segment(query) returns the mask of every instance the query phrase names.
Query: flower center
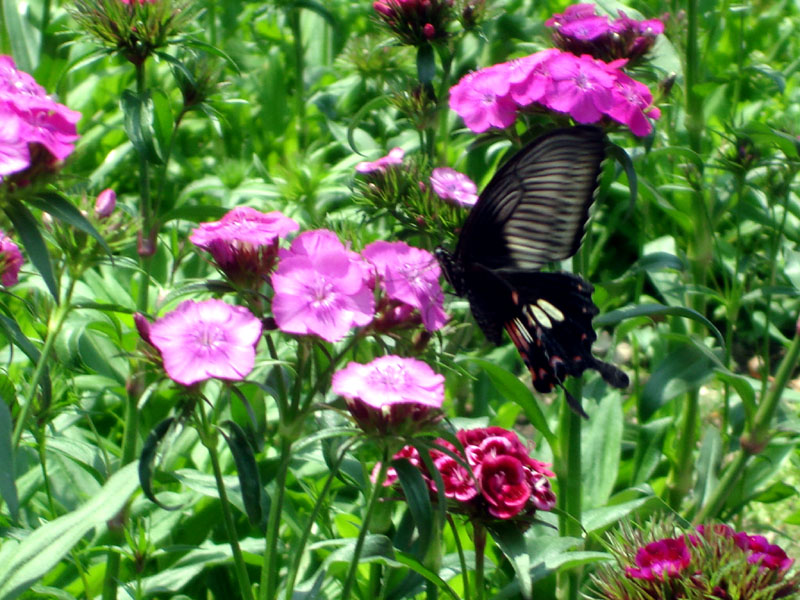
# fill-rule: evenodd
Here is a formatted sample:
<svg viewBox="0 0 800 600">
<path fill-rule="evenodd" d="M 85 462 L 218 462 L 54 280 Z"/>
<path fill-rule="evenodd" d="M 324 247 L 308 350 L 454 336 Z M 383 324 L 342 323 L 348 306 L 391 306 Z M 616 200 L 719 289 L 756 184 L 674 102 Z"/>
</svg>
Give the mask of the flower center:
<svg viewBox="0 0 800 600">
<path fill-rule="evenodd" d="M 197 336 L 197 343 L 203 347 L 209 349 L 213 349 L 219 346 L 225 339 L 225 333 L 223 328 L 218 325 L 206 325 L 206 327 L 200 330 Z"/>
</svg>

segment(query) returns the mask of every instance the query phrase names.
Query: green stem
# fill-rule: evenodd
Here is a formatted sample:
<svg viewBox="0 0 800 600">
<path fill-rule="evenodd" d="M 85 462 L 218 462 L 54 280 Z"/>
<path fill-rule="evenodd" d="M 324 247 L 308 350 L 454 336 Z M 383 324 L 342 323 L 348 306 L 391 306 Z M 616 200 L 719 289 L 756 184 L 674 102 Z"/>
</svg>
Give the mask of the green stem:
<svg viewBox="0 0 800 600">
<path fill-rule="evenodd" d="M 222 472 L 220 467 L 215 435 L 208 431 L 208 425 L 202 403 L 198 403 L 198 410 L 200 417 L 201 440 L 208 450 L 211 461 L 221 505 L 224 525 L 233 556 L 236 575 L 242 597 L 246 600 L 253 600 L 252 588 L 243 556 L 239 543 L 234 521 L 226 491 Z"/>
<path fill-rule="evenodd" d="M 354 550 L 341 597 L 341 600 L 349 600 L 355 581 L 361 554 L 372 516 L 383 491 L 383 485 L 389 466 L 389 457 L 388 446 L 384 446 L 378 475 L 371 490 L 367 506 L 367 511 L 364 517 Z"/>
<path fill-rule="evenodd" d="M 320 511 L 333 483 L 337 477 L 340 466 L 352 445 L 357 442 L 359 438 L 354 437 L 343 444 L 335 461 L 331 466 L 330 473 L 316 501 L 299 541 L 294 547 L 295 558 L 288 574 L 286 581 L 285 598 L 292 598 L 296 579 L 303 557 L 303 553 L 312 529 L 316 523 L 317 517 Z"/>
<path fill-rule="evenodd" d="M 304 149 L 306 145 L 306 114 L 304 100 L 304 51 L 302 43 L 302 35 L 300 19 L 301 9 L 297 7 L 293 7 L 289 9 L 289 18 L 293 39 L 293 43 L 295 63 L 296 91 L 295 98 L 297 126 L 298 144 L 301 149 Z"/>
<path fill-rule="evenodd" d="M 156 239 L 151 230 L 152 224 L 149 172 L 149 164 L 145 153 L 139 153 L 139 184 L 140 206 L 141 230 L 139 234 L 142 238 L 142 243 L 149 245 L 149 241 Z M 137 307 L 140 312 L 147 313 L 149 304 L 149 291 L 151 260 L 150 256 L 144 256 L 140 255 L 140 264 L 141 270 L 139 291 L 137 301 Z M 136 87 L 138 98 L 143 98 L 147 90 L 146 85 L 146 74 L 145 61 L 136 64 Z"/>
<path fill-rule="evenodd" d="M 708 501 L 698 512 L 695 518 L 695 522 L 700 523 L 718 515 L 724 506 L 725 502 L 744 473 L 745 466 L 750 457 L 759 453 L 765 448 L 770 439 L 770 427 L 784 390 L 790 377 L 800 358 L 800 332 L 797 332 L 787 353 L 780 364 L 773 383 L 757 410 L 751 431 L 743 437 L 740 449 L 732 461 L 727 467 L 717 486 Z"/>
<path fill-rule="evenodd" d="M 565 400 L 561 406 L 559 431 L 560 451 L 560 467 L 556 469 L 559 488 L 559 502 L 562 513 L 559 517 L 559 531 L 561 536 L 581 538 L 582 534 L 581 524 L 582 516 L 582 471 L 581 454 L 582 450 L 581 437 L 582 417 L 571 410 Z M 576 568 L 560 574 L 558 588 L 561 593 L 558 598 L 573 600 L 578 599 L 580 572 Z M 570 392 L 579 402 L 582 396 L 582 380 L 575 379 L 570 382 Z"/>
<path fill-rule="evenodd" d="M 447 519 L 452 531 L 459 559 L 463 583 L 462 583 L 464 591 L 464 600 L 471 600 L 471 592 L 469 582 L 468 570 L 464 553 L 458 529 L 450 513 L 447 513 Z"/>
<path fill-rule="evenodd" d="M 260 600 L 272 600 L 276 597 L 278 572 L 280 567 L 279 562 L 278 541 L 281 516 L 293 440 L 281 434 L 281 451 L 280 463 L 275 482 L 275 494 L 271 501 L 266 536 L 265 554 L 262 560 L 261 585 L 259 596 Z"/>
<path fill-rule="evenodd" d="M 484 576 L 485 558 L 485 550 L 487 538 L 487 533 L 485 528 L 480 522 L 476 521 L 473 524 L 473 538 L 475 550 L 475 596 L 476 600 L 483 600 L 485 584 Z"/>
<path fill-rule="evenodd" d="M 16 449 L 19 445 L 23 431 L 27 423 L 37 390 L 49 362 L 54 343 L 71 309 L 70 301 L 75 282 L 71 280 L 64 300 L 56 307 L 49 323 L 44 343 L 32 377 L 29 382 L 28 390 L 23 401 L 22 408 L 15 425 L 12 440 L 12 446 Z"/>
</svg>

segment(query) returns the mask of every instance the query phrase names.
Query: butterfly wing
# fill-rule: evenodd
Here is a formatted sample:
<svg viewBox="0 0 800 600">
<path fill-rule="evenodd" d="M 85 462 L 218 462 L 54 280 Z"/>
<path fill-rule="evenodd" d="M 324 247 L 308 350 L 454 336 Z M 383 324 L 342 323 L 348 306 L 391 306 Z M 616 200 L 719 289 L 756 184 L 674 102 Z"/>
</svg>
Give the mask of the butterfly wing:
<svg viewBox="0 0 800 600">
<path fill-rule="evenodd" d="M 580 246 L 604 154 L 604 135 L 600 129 L 588 125 L 555 130 L 538 138 L 517 153 L 501 167 L 484 190 L 463 226 L 455 253 L 456 260 L 463 266 L 478 264 L 491 269 L 539 269 L 545 264 L 571 257 Z"/>
<path fill-rule="evenodd" d="M 507 331 L 531 374 L 535 390 L 546 393 L 561 385 L 567 376 L 579 377 L 587 369 L 597 370 L 611 386 L 623 388 L 628 386 L 628 377 L 620 369 L 595 357 L 591 351 L 596 335 L 591 322 L 598 310 L 591 298 L 593 287 L 580 277 L 564 272 L 554 273 L 516 270 L 496 271 L 485 270 L 468 277 L 468 296 L 474 316 L 489 340 L 500 344 L 503 328 Z M 586 416 L 578 402 L 568 396 L 571 406 L 581 415 Z"/>
</svg>

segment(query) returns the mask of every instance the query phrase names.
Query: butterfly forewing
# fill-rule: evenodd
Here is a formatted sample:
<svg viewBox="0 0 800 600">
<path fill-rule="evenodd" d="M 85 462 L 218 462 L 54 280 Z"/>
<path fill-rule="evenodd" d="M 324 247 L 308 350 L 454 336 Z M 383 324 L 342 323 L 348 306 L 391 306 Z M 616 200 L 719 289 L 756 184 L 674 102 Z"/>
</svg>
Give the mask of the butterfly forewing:
<svg viewBox="0 0 800 600">
<path fill-rule="evenodd" d="M 463 265 L 479 264 L 491 269 L 537 269 L 547 263 L 562 260 L 574 254 L 579 248 L 604 154 L 604 137 L 599 129 L 592 127 L 576 127 L 554 131 L 539 138 L 518 152 L 499 170 L 485 189 L 465 222 L 454 257 Z"/>
</svg>

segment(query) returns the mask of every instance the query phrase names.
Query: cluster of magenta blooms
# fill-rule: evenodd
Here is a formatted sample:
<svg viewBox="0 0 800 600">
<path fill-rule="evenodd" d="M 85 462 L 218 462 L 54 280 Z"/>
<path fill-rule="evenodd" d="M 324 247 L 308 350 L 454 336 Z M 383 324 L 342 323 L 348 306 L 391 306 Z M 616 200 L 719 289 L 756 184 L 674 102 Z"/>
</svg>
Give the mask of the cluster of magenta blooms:
<svg viewBox="0 0 800 600">
<path fill-rule="evenodd" d="M 566 10 L 563 15 L 556 15 L 546 23 L 555 29 L 554 42 L 559 47 L 543 50 L 530 55 L 468 73 L 451 89 L 449 105 L 463 119 L 466 126 L 475 133 L 482 133 L 491 128 L 504 129 L 513 125 L 520 111 L 556 113 L 569 116 L 576 122 L 584 124 L 612 121 L 626 126 L 637 136 L 647 136 L 652 130 L 650 119 L 659 119 L 660 111 L 653 103 L 652 93 L 646 85 L 631 77 L 623 70 L 633 58 L 639 58 L 652 47 L 658 34 L 663 32 L 663 25 L 659 20 L 636 21 L 623 16 L 611 23 L 607 17 L 589 17 L 587 13 L 594 14 L 594 5 L 578 5 Z M 615 28 L 637 32 L 629 49 L 634 55 L 624 55 L 606 62 L 620 36 Z M 592 33 L 601 30 L 601 23 L 605 23 L 606 36 L 583 44 L 586 26 L 569 28 L 590 21 L 595 24 Z"/>
</svg>

